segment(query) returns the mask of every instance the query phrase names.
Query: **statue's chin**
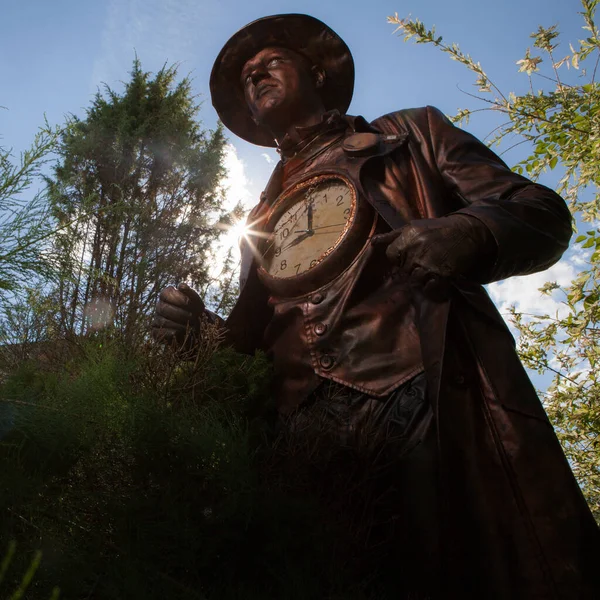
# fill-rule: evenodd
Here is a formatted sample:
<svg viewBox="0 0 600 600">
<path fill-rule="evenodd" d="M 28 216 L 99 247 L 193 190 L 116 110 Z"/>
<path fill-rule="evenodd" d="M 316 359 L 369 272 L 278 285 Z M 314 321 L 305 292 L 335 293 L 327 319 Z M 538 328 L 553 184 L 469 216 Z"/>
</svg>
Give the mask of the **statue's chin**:
<svg viewBox="0 0 600 600">
<path fill-rule="evenodd" d="M 265 118 L 256 118 L 255 121 L 258 126 L 268 131 L 272 134 L 274 139 L 276 138 L 276 133 L 273 132 L 281 131 L 285 131 L 286 129 L 285 123 L 282 124 L 281 120 L 276 118 L 276 115 L 270 114 L 263 117 Z"/>
</svg>

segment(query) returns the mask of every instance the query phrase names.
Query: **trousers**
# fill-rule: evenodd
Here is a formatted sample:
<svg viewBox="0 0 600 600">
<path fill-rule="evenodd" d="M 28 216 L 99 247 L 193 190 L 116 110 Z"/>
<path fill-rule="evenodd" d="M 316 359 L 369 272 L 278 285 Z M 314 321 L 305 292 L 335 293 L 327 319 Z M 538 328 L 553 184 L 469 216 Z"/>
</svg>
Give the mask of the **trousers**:
<svg viewBox="0 0 600 600">
<path fill-rule="evenodd" d="M 332 518 L 343 520 L 343 528 L 352 533 L 355 567 L 374 590 L 375 597 L 422 599 L 436 597 L 439 584 L 439 571 L 437 446 L 432 411 L 427 399 L 425 374 L 421 372 L 384 398 L 376 398 L 329 380 L 324 380 L 299 409 L 279 421 L 279 437 L 281 448 L 292 458 L 293 477 L 302 479 L 301 486 L 313 488 L 331 509 Z"/>
</svg>

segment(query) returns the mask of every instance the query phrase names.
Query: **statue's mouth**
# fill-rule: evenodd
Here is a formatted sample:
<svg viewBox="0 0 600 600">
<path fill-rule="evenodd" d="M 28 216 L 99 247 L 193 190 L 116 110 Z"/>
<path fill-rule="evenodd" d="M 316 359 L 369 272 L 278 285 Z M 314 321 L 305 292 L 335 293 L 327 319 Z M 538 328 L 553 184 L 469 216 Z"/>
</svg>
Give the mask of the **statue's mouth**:
<svg viewBox="0 0 600 600">
<path fill-rule="evenodd" d="M 273 84 L 266 83 L 262 83 L 257 86 L 256 93 L 256 98 L 259 99 L 264 95 L 271 89 L 275 87 Z"/>
</svg>

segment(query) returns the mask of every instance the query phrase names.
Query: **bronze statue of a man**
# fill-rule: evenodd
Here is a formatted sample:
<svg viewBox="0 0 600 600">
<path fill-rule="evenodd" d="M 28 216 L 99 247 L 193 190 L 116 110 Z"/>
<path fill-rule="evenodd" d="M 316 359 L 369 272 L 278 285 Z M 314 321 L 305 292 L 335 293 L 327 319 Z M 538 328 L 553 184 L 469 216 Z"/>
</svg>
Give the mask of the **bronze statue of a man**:
<svg viewBox="0 0 600 600">
<path fill-rule="evenodd" d="M 210 84 L 213 103 L 224 124 L 237 135 L 257 145 L 276 147 L 282 157 L 249 220 L 249 232 L 242 244 L 241 294 L 224 326 L 228 342 L 243 353 L 263 349 L 274 362 L 276 399 L 283 426 L 299 435 L 311 436 L 314 422 L 344 445 L 378 434 L 389 442 L 397 491 L 395 516 L 390 521 L 407 590 L 419 597 L 498 599 L 600 598 L 599 533 L 540 402 L 516 354 L 513 338 L 481 284 L 543 270 L 559 260 L 571 238 L 571 217 L 563 200 L 555 193 L 514 173 L 487 147 L 431 107 L 397 111 L 372 121 L 346 115 L 354 84 L 354 65 L 348 46 L 327 25 L 307 15 L 292 14 L 266 17 L 247 25 L 227 42 L 214 63 Z M 156 338 L 179 341 L 187 326 L 194 328 L 205 308 L 195 292 L 184 285 L 161 292 L 154 329 Z"/>
</svg>

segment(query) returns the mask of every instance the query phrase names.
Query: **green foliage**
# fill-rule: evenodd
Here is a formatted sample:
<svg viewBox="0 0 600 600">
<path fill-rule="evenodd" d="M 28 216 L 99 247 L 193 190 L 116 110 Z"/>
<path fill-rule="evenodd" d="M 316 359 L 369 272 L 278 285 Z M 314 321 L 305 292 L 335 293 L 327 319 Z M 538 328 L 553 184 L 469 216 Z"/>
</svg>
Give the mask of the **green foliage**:
<svg viewBox="0 0 600 600">
<path fill-rule="evenodd" d="M 490 143 L 499 145 L 515 133 L 532 146 L 533 153 L 514 167 L 515 171 L 535 179 L 544 171 L 560 168 L 562 173 L 558 191 L 567 198 L 573 211 L 581 221 L 593 224 L 575 240 L 591 253 L 588 265 L 569 286 L 563 288 L 551 281 L 542 288 L 543 293 L 562 293 L 567 310 L 565 315 L 522 315 L 513 310 L 513 321 L 519 332 L 519 353 L 526 365 L 541 372 L 554 372 L 554 381 L 545 394 L 544 403 L 580 484 L 596 517 L 600 522 L 600 384 L 598 364 L 600 352 L 600 232 L 597 228 L 600 211 L 600 85 L 596 80 L 600 54 L 600 33 L 595 20 L 598 0 L 581 0 L 583 25 L 587 37 L 569 45 L 570 53 L 558 59 L 555 55 L 559 46 L 559 30 L 557 26 L 541 27 L 531 35 L 534 47 L 541 55 L 528 48 L 523 59 L 518 61 L 519 71 L 527 75 L 530 90 L 521 94 L 502 92 L 488 76 L 481 66 L 455 44 L 444 44 L 443 38 L 417 20 L 387 17 L 407 39 L 415 38 L 418 43 L 432 43 L 474 73 L 478 90 L 486 95 L 477 98 L 495 112 L 506 117 Z M 471 115 L 481 109 L 461 109 L 454 120 L 467 122 Z M 579 76 L 567 84 L 564 69 L 576 71 Z M 535 76 L 544 87 L 534 91 Z M 542 72 L 543 65 L 548 65 L 546 72 Z"/>
<path fill-rule="evenodd" d="M 247 357 L 226 349 L 215 351 L 216 337 L 207 332 L 206 343 L 192 361 L 149 344 L 133 352 L 120 342 L 99 334 L 83 342 L 69 344 L 66 360 L 64 350 L 49 348 L 8 375 L 0 391 L 0 509 L 4 519 L 0 537 L 0 548 L 16 539 L 20 548 L 4 584 L 16 588 L 18 575 L 26 570 L 36 550 L 44 555 L 26 597 L 46 600 L 57 583 L 64 598 L 127 599 L 262 599 L 303 600 L 311 598 L 367 599 L 348 559 L 357 548 L 345 521 L 340 520 L 339 506 L 331 507 L 321 487 L 306 487 L 298 451 L 290 454 L 281 441 L 274 446 L 271 398 L 269 393 L 270 365 L 264 356 Z"/>
<path fill-rule="evenodd" d="M 55 292 L 61 327 L 68 335 L 82 334 L 113 325 L 134 343 L 144 337 L 159 291 L 168 284 L 186 281 L 199 290 L 207 286 L 214 243 L 234 216 L 222 212 L 223 191 L 221 187 L 225 141 L 222 126 L 211 132 L 202 131 L 196 119 L 200 106 L 192 93 L 190 79 L 177 80 L 177 68 L 166 66 L 153 76 L 143 70 L 136 58 L 130 77 L 121 94 L 108 87 L 96 94 L 84 119 L 71 116 L 58 148 L 59 161 L 48 183 L 55 216 L 61 224 L 71 223 L 85 209 L 91 216 L 63 229 L 53 240 L 61 258 L 61 279 Z"/>
<path fill-rule="evenodd" d="M 60 129 L 52 128 L 46 123 L 36 135 L 31 148 L 22 153 L 18 164 L 14 164 L 10 150 L 0 149 L 0 301 L 6 301 L 9 292 L 15 289 L 20 281 L 41 277 L 46 278 L 53 269 L 55 261 L 48 244 L 50 236 L 55 232 L 54 224 L 50 217 L 46 193 L 42 192 L 31 194 L 30 188 L 50 159 L 51 153 L 56 149 L 60 133 Z"/>
<path fill-rule="evenodd" d="M 56 307 L 52 298 L 42 292 L 40 286 L 32 287 L 28 284 L 16 291 L 13 298 L 0 305 L 0 363 L 8 364 L 15 364 L 28 357 L 32 344 L 36 344 L 45 340 L 58 337 L 60 332 L 56 320 Z"/>
<path fill-rule="evenodd" d="M 9 596 L 9 600 L 20 600 L 24 595 L 30 585 L 41 562 L 42 557 L 42 553 L 38 551 L 34 555 L 29 566 L 19 582 L 14 592 Z M 12 540 L 8 546 L 8 550 L 0 565 L 0 587 L 16 553 L 16 543 Z M 60 596 L 60 590 L 56 586 L 51 593 L 50 600 L 58 600 Z"/>
</svg>

